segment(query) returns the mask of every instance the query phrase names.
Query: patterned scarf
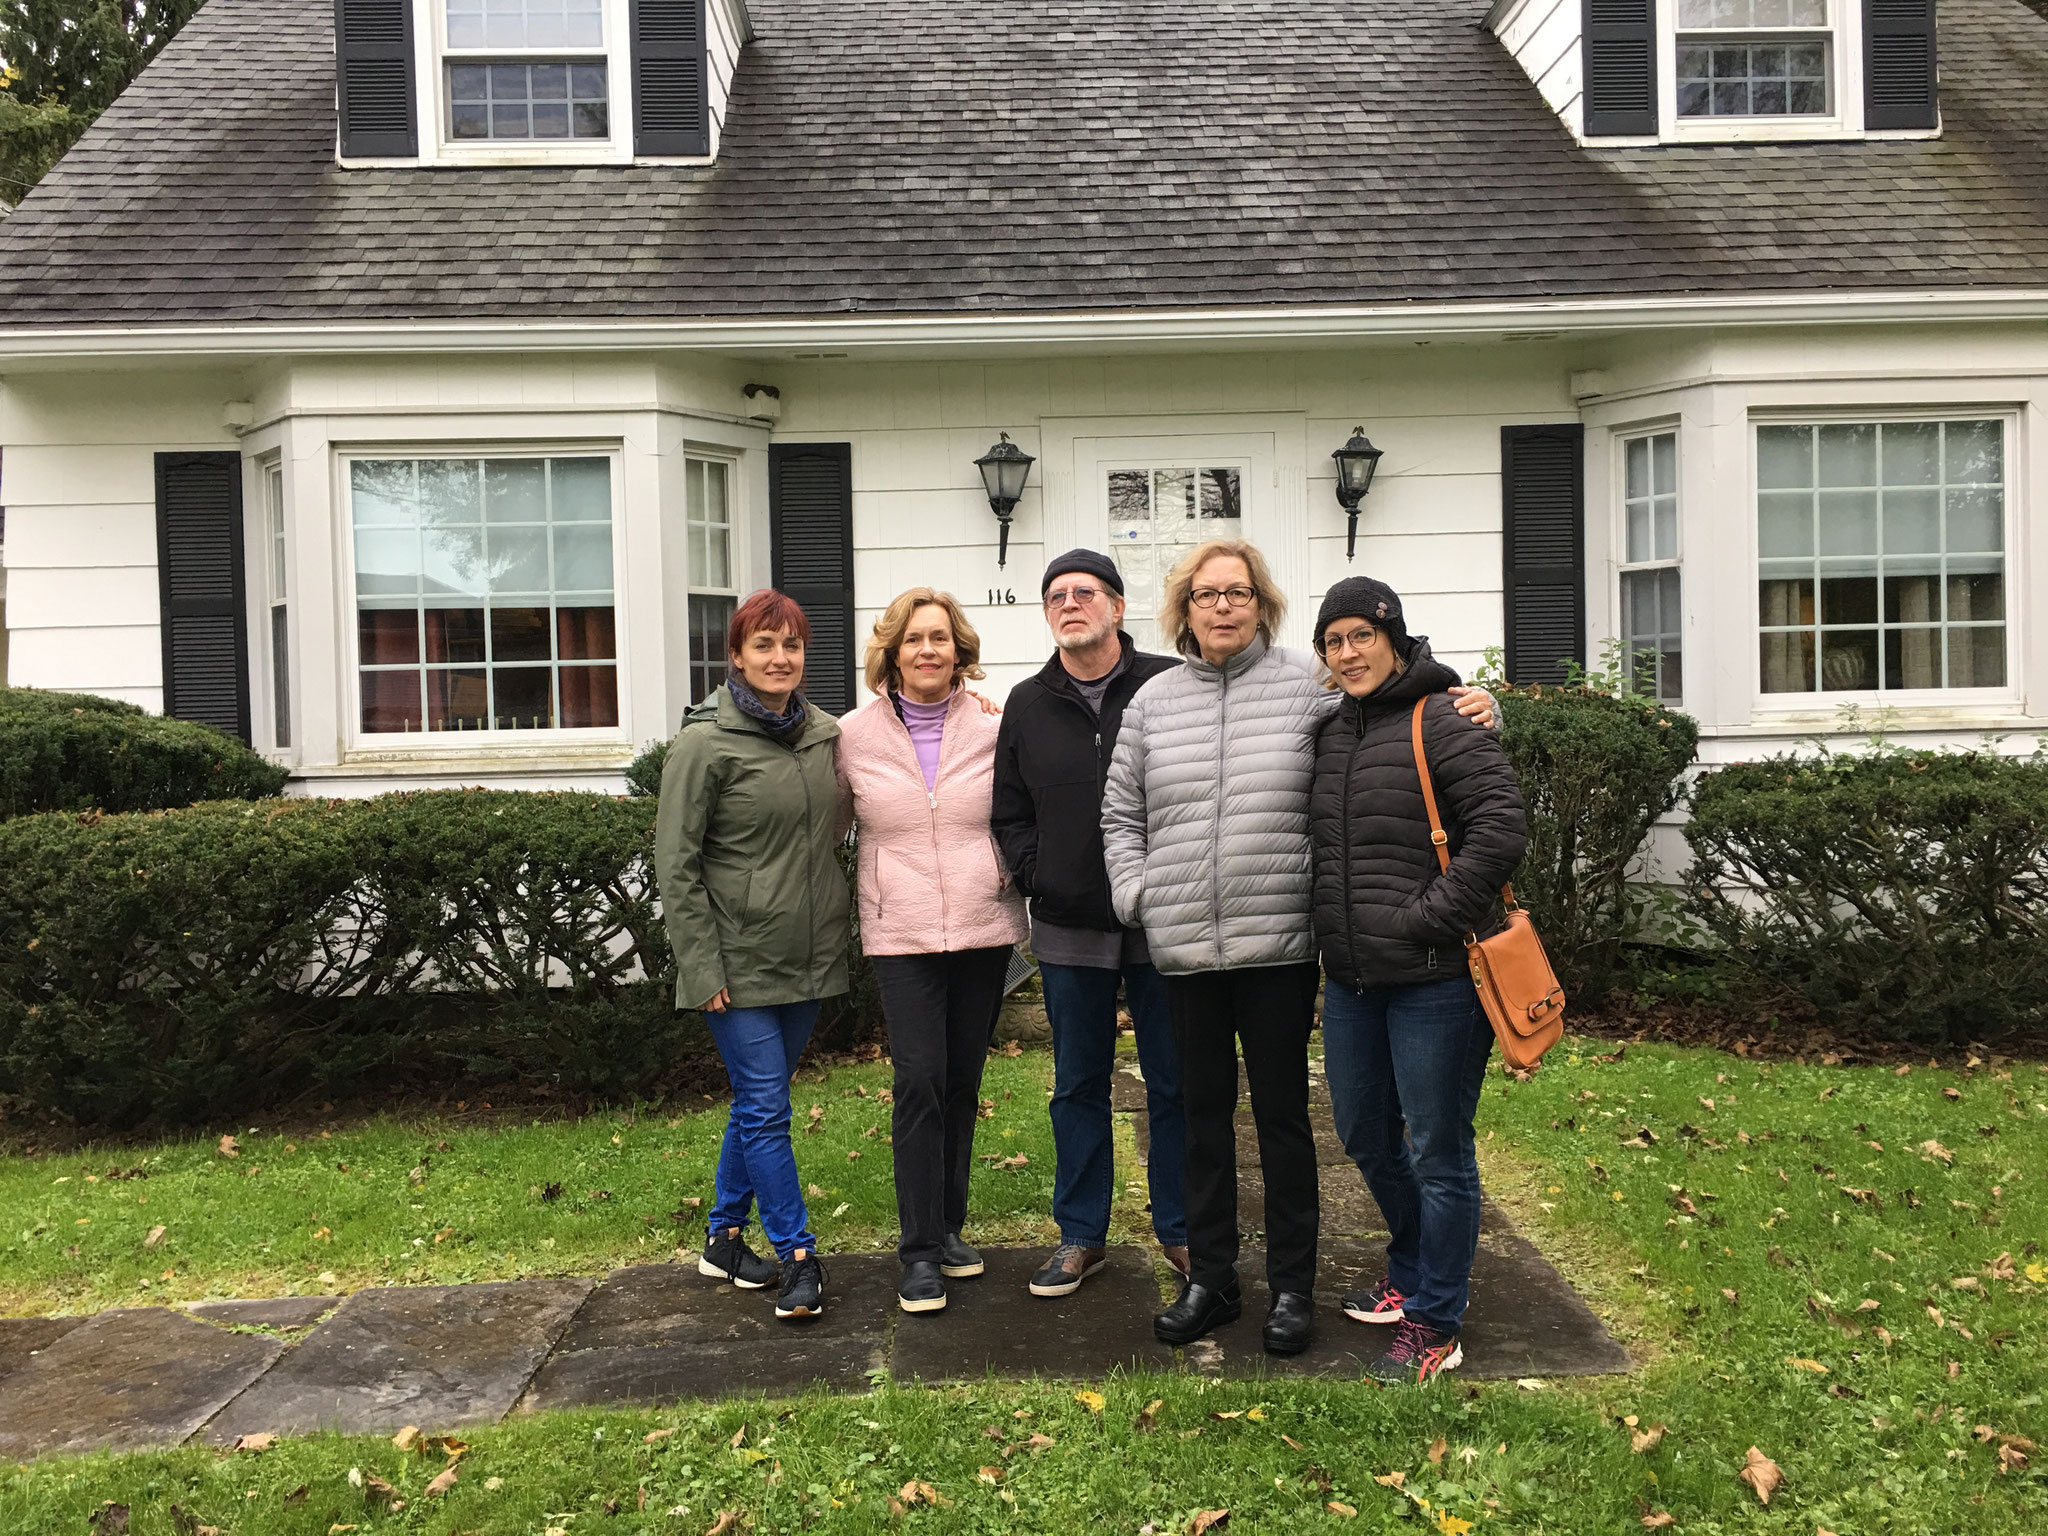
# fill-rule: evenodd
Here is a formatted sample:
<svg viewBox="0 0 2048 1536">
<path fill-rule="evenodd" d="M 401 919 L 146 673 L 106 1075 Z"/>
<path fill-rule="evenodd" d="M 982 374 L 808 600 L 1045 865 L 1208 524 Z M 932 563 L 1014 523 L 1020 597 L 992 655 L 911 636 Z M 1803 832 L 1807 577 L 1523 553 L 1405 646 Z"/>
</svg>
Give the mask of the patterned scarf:
<svg viewBox="0 0 2048 1536">
<path fill-rule="evenodd" d="M 800 690 L 792 694 L 783 712 L 778 714 L 769 710 L 754 691 L 739 676 L 730 676 L 726 685 L 733 700 L 743 713 L 761 724 L 768 733 L 785 746 L 794 748 L 804 734 L 809 718 L 808 704 Z"/>
</svg>

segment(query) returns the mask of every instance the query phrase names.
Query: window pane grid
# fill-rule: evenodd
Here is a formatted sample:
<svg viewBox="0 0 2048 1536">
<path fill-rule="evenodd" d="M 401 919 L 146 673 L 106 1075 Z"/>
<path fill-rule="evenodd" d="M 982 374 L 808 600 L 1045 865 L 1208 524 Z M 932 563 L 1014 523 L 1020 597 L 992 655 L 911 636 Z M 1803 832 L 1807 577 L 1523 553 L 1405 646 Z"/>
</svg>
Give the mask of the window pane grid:
<svg viewBox="0 0 2048 1536">
<path fill-rule="evenodd" d="M 2003 425 L 1996 420 L 1758 429 L 1761 686 L 1763 692 L 1855 692 L 2004 686 L 2006 679 Z"/>
<path fill-rule="evenodd" d="M 1683 698 L 1681 578 L 1678 566 L 1678 494 L 1675 432 L 1630 439 L 1624 444 L 1622 626 L 1625 665 L 1633 684 L 1663 702 L 1677 705 Z"/>
<path fill-rule="evenodd" d="M 1825 39 L 1713 40 L 1681 38 L 1677 51 L 1677 108 L 1679 117 L 1826 115 L 1829 111 L 1829 44 Z"/>
<path fill-rule="evenodd" d="M 688 599 L 689 672 L 692 703 L 700 703 L 727 680 L 730 671 L 727 646 L 728 628 L 737 605 L 731 548 L 731 466 L 720 460 L 690 459 L 686 461 L 685 493 L 691 594 Z"/>
<path fill-rule="evenodd" d="M 447 46 L 452 49 L 596 48 L 603 46 L 602 0 L 446 0 Z"/>
<path fill-rule="evenodd" d="M 552 62 L 544 63 L 464 63 L 448 65 L 452 137 L 461 140 L 527 140 L 602 139 L 609 136 L 607 65 L 602 62 Z"/>
<path fill-rule="evenodd" d="M 619 723 L 608 459 L 358 460 L 350 466 L 356 550 L 361 728 L 367 733 L 613 727 Z"/>
<path fill-rule="evenodd" d="M 1178 465 L 1106 469 L 1106 499 L 1113 556 L 1125 583 L 1126 629 L 1136 632 L 1157 617 L 1162 602 L 1165 578 L 1182 556 L 1206 540 L 1242 538 L 1245 466 Z"/>
<path fill-rule="evenodd" d="M 1678 0 L 1677 25 L 1680 30 L 1733 30 L 1748 31 L 1789 28 L 1820 28 L 1829 25 L 1827 0 Z"/>
</svg>

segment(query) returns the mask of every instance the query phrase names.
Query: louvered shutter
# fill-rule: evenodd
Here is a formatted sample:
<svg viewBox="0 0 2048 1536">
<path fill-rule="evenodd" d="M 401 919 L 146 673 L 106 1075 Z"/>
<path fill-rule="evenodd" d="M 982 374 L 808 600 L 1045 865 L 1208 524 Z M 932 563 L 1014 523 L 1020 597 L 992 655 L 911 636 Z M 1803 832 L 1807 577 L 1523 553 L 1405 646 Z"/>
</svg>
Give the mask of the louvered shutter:
<svg viewBox="0 0 2048 1536">
<path fill-rule="evenodd" d="M 1507 427 L 1503 429 L 1504 577 L 1507 676 L 1514 684 L 1565 682 L 1568 662 L 1585 666 L 1585 614 L 1583 426 L 1576 424 Z"/>
<path fill-rule="evenodd" d="M 813 703 L 836 715 L 846 713 L 855 703 L 851 444 L 776 444 L 770 447 L 772 573 L 774 586 L 801 604 L 810 622 L 811 637 L 807 653 L 804 692 Z"/>
<path fill-rule="evenodd" d="M 633 0 L 630 11 L 633 63 L 635 154 L 695 156 L 710 154 L 706 0 Z"/>
<path fill-rule="evenodd" d="M 188 453 L 156 455 L 158 559 L 165 715 L 213 726 L 246 741 L 250 740 L 250 697 L 245 604 L 240 455 L 233 453 Z"/>
<path fill-rule="evenodd" d="M 1657 131 L 1656 0 L 1583 0 L 1582 30 L 1583 131 L 1587 137 L 1654 135 Z"/>
<path fill-rule="evenodd" d="M 1931 129 L 1937 126 L 1935 0 L 1864 0 L 1865 127 L 1875 129 Z"/>
<path fill-rule="evenodd" d="M 340 153 L 344 158 L 415 157 L 418 152 L 415 106 L 412 0 L 335 0 L 335 31 Z"/>
</svg>

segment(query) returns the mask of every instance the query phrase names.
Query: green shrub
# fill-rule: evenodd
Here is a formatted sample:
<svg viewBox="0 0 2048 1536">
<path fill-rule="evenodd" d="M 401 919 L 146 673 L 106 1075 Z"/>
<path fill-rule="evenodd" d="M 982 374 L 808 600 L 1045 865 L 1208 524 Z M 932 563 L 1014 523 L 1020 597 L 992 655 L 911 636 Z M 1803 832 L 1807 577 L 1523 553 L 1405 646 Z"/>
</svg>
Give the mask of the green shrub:
<svg viewBox="0 0 2048 1536">
<path fill-rule="evenodd" d="M 1695 859 L 1688 877 L 1696 912 L 1727 948 L 1730 961 L 1761 981 L 1804 994 L 1826 1022 L 1848 1021 L 1903 1037 L 1962 1042 L 2048 1019 L 2048 762 L 2006 759 L 1986 752 L 1936 753 L 1892 750 L 1857 756 L 1780 757 L 1721 769 L 1698 782 L 1686 834 Z"/>
<path fill-rule="evenodd" d="M 1513 880 L 1517 895 L 1532 913 L 1562 984 L 1575 999 L 1596 1000 L 1621 976 L 1624 945 L 1633 931 L 1640 899 L 1631 886 L 1652 826 L 1676 806 L 1699 736 L 1693 719 L 1641 696 L 1582 687 L 1511 688 L 1493 684 L 1500 708 L 1502 743 L 1520 778 L 1529 819 L 1529 849 Z"/>
<path fill-rule="evenodd" d="M 635 797 L 658 798 L 662 775 L 670 742 L 666 740 L 657 740 L 649 743 L 633 760 L 625 772 L 628 793 Z"/>
<path fill-rule="evenodd" d="M 51 811 L 127 812 L 186 806 L 202 800 L 264 798 L 281 792 L 287 773 L 235 739 L 204 726 L 152 716 L 129 704 L 87 695 L 45 693 L 29 689 L 0 689 L 0 819 Z"/>
</svg>

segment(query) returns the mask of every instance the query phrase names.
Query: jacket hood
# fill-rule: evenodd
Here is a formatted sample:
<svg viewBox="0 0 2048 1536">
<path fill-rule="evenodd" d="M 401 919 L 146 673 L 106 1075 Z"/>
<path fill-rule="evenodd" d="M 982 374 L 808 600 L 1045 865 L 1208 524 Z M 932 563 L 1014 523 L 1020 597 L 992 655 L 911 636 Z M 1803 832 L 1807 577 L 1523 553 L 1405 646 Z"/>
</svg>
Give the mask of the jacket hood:
<svg viewBox="0 0 2048 1536">
<path fill-rule="evenodd" d="M 1404 671 L 1363 699 L 1351 701 L 1362 715 L 1413 705 L 1417 700 L 1459 685 L 1462 679 L 1455 670 L 1435 659 L 1426 636 L 1411 637 L 1407 665 Z"/>
</svg>

